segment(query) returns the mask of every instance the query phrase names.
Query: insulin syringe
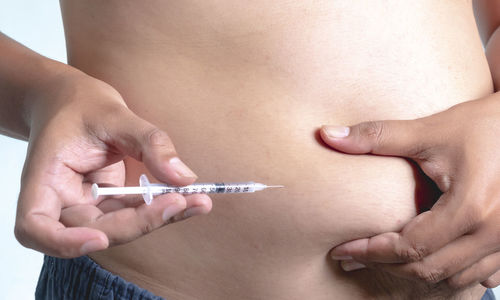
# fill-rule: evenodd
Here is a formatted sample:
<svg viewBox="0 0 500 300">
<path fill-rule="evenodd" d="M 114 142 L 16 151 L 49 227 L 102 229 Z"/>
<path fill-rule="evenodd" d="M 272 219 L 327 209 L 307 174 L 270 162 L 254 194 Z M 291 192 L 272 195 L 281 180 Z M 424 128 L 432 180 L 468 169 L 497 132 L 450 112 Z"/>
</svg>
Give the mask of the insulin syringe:
<svg viewBox="0 0 500 300">
<path fill-rule="evenodd" d="M 95 182 L 92 186 L 92 194 L 95 200 L 100 196 L 111 195 L 142 194 L 143 198 L 147 205 L 151 204 L 153 197 L 157 195 L 168 193 L 192 194 L 201 193 L 251 193 L 269 188 L 284 187 L 281 185 L 267 185 L 259 183 L 251 182 L 223 183 L 197 183 L 186 186 L 171 186 L 163 184 L 150 183 L 146 175 L 142 174 L 139 181 L 140 186 L 134 187 L 99 187 Z"/>
</svg>

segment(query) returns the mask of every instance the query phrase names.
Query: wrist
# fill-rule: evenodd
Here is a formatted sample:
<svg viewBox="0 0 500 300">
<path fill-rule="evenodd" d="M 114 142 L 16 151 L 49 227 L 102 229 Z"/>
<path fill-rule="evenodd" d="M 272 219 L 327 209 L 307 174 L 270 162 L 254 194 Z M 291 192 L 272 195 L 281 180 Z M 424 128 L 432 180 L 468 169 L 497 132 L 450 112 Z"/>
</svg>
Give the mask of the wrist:
<svg viewBox="0 0 500 300">
<path fill-rule="evenodd" d="M 29 136 L 33 122 L 35 118 L 34 114 L 37 112 L 43 111 L 50 108 L 58 99 L 51 96 L 57 88 L 64 88 L 61 84 L 63 78 L 80 71 L 68 65 L 38 55 L 31 63 L 31 67 L 34 73 L 20 84 L 21 96 L 21 111 L 22 121 L 25 127 L 25 132 L 27 138 Z"/>
<path fill-rule="evenodd" d="M 59 120 L 64 119 L 71 119 L 76 125 L 79 121 L 88 122 L 93 122 L 94 116 L 99 115 L 104 115 L 115 112 L 124 108 L 128 109 L 121 95 L 112 87 L 108 84 L 85 73 L 73 67 L 57 62 L 42 62 L 40 67 L 46 76 L 40 77 L 35 81 L 33 81 L 27 89 L 24 99 L 24 104 L 25 120 L 29 130 L 29 134 L 34 133 L 34 130 L 43 128 L 55 118 Z"/>
</svg>

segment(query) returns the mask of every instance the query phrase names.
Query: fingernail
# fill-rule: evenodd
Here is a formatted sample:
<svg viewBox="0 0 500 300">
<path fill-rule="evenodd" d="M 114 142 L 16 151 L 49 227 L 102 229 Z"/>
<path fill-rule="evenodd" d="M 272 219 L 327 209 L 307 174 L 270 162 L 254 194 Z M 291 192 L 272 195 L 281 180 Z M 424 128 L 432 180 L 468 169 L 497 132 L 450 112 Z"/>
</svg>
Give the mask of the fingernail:
<svg viewBox="0 0 500 300">
<path fill-rule="evenodd" d="M 178 157 L 173 157 L 175 158 L 171 158 L 169 162 L 175 171 L 180 177 L 197 178 L 197 177 L 194 172 L 185 165 Z"/>
<path fill-rule="evenodd" d="M 182 209 L 177 203 L 174 203 L 164 209 L 162 216 L 162 218 L 164 222 L 168 222 L 172 217 L 179 213 Z"/>
<path fill-rule="evenodd" d="M 323 126 L 324 130 L 327 136 L 331 138 L 343 138 L 348 136 L 350 131 L 350 129 L 349 127 L 341 126 Z"/>
<path fill-rule="evenodd" d="M 184 216 L 186 218 L 188 218 L 193 216 L 202 214 L 203 210 L 203 207 L 192 207 L 186 210 L 185 209 Z"/>
<path fill-rule="evenodd" d="M 345 261 L 341 261 L 341 263 L 340 264 L 343 270 L 348 272 L 364 268 L 366 268 L 366 266 L 365 265 L 353 260 L 347 260 Z"/>
<path fill-rule="evenodd" d="M 82 246 L 81 245 L 80 251 L 82 254 L 86 254 L 103 249 L 102 241 L 99 239 L 96 239 L 85 242 Z"/>
<path fill-rule="evenodd" d="M 350 256 L 341 256 L 331 255 L 331 258 L 335 260 L 352 260 L 352 257 Z"/>
</svg>

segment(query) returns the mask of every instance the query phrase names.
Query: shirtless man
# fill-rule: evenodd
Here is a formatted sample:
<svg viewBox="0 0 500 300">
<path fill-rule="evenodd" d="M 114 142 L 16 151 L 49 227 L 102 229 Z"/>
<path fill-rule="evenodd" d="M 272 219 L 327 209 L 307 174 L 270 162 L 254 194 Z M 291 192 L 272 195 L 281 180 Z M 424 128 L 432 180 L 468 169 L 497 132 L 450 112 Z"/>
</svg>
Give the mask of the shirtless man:
<svg viewBox="0 0 500 300">
<path fill-rule="evenodd" d="M 68 260 L 47 257 L 38 287 L 38 297 L 79 297 L 151 295 L 146 290 L 168 299 L 278 299 L 435 298 L 480 299 L 485 290 L 476 279 L 450 287 L 449 281 L 420 281 L 416 283 L 372 268 L 346 274 L 329 255 L 331 249 L 351 240 L 398 231 L 416 215 L 419 202 L 439 197 L 437 188 L 412 163 L 399 157 L 351 156 L 328 149 L 316 134 L 320 124 L 349 124 L 378 119 L 413 119 L 430 115 L 466 101 L 485 97 L 493 93 L 493 81 L 476 27 L 471 1 L 262 1 L 249 3 L 238 1 L 79 1 L 61 0 L 68 50 L 68 66 L 43 58 L 3 36 L 0 41 L 0 88 L 2 129 L 5 134 L 30 141 L 23 177 L 15 233 L 22 244 L 57 257 L 75 257 L 89 253 L 96 266 L 86 257 Z M 179 185 L 192 183 L 196 178 L 191 168 L 201 181 L 252 180 L 285 185 L 285 189 L 246 195 L 219 195 L 211 199 L 204 195 L 184 197 L 174 194 L 157 197 L 151 206 L 145 206 L 140 198 L 109 198 L 97 203 L 89 195 L 90 182 L 135 186 L 141 172 L 161 181 Z M 166 226 L 161 225 L 196 215 L 203 215 Z M 353 260 L 345 269 L 360 267 Z M 498 206 L 496 202 L 487 207 L 488 211 Z"/>
</svg>

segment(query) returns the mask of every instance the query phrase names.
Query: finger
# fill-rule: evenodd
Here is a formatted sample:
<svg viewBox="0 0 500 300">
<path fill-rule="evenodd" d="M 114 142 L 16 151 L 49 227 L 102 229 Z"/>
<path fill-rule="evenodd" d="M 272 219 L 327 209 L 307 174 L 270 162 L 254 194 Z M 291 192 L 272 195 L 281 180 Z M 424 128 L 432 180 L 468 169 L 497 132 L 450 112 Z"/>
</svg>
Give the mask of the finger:
<svg viewBox="0 0 500 300">
<path fill-rule="evenodd" d="M 186 209 L 182 212 L 178 214 L 174 217 L 174 220 L 177 221 L 183 220 L 193 216 L 208 214 L 212 208 L 212 200 L 208 195 L 204 194 L 195 194 L 191 195 L 185 196 L 186 202 Z"/>
<path fill-rule="evenodd" d="M 212 207 L 212 200 L 208 195 L 204 194 L 194 194 L 185 196 L 186 202 L 186 210 L 177 216 L 175 220 L 179 220 L 187 218 L 191 216 L 209 213 Z M 129 207 L 136 207 L 145 203 L 142 197 L 134 195 L 127 195 L 119 198 L 110 198 L 103 201 L 98 204 L 98 208 L 104 213 L 106 213 L 117 210 Z M 154 202 L 156 198 L 152 201 Z"/>
<path fill-rule="evenodd" d="M 487 288 L 495 288 L 500 285 L 500 271 L 498 271 L 492 275 L 486 280 L 481 282 L 482 285 Z M 497 265 L 498 268 L 500 268 L 500 266 Z"/>
<path fill-rule="evenodd" d="M 400 257 L 403 256 L 401 249 L 401 235 L 398 233 L 391 232 L 382 234 L 369 238 L 359 239 L 342 244 L 332 249 L 330 253 L 331 259 L 338 260 L 354 259 L 366 262 L 381 263 L 400 263 L 405 261 Z M 408 247 L 406 244 L 404 248 Z"/>
<path fill-rule="evenodd" d="M 488 288 L 494 288 L 500 284 L 500 271 L 498 271 L 500 268 L 500 253 L 496 252 L 483 258 L 461 272 L 456 274 L 452 276 L 447 280 L 450 286 L 459 289 L 464 288 L 473 284 L 477 284 L 479 282 L 484 286 Z"/>
<path fill-rule="evenodd" d="M 487 231 L 476 234 L 463 236 L 428 256 L 419 261 L 405 264 L 376 264 L 376 267 L 399 277 L 422 281 L 430 284 L 434 284 L 451 277 L 476 263 L 482 258 L 495 252 L 497 247 L 494 243 L 489 241 Z"/>
<path fill-rule="evenodd" d="M 447 198 L 451 197 L 450 194 L 444 194 L 432 209 L 417 216 L 408 223 L 400 233 L 385 233 L 369 238 L 361 239 L 345 243 L 331 250 L 331 255 L 333 259 L 337 259 L 348 256 L 363 262 L 396 263 L 404 263 L 417 261 L 434 252 L 458 237 L 472 230 L 477 222 L 476 218 L 479 216 L 475 210 L 466 208 L 458 209 L 459 201 L 449 202 Z"/>
<path fill-rule="evenodd" d="M 340 126 L 323 126 L 319 132 L 324 142 L 333 148 L 340 151 L 353 154 L 361 154 L 370 153 L 384 155 L 402 156 L 412 158 L 422 151 L 426 138 L 424 134 L 425 130 L 424 125 L 418 120 L 393 120 L 364 122 L 359 124 L 348 127 Z"/>
<path fill-rule="evenodd" d="M 65 228 L 60 222 L 56 221 L 49 217 L 42 214 L 32 214 L 22 218 L 18 218 L 15 228 L 15 235 L 17 239 L 23 246 L 37 250 L 49 255 L 57 257 L 68 258 L 77 257 L 92 252 L 104 249 L 108 247 L 108 240 L 104 233 L 96 229 L 75 227 L 76 228 Z"/>
<path fill-rule="evenodd" d="M 104 128 L 105 134 L 101 134 L 101 138 L 108 144 L 110 144 L 117 148 L 120 152 L 131 156 L 145 164 L 148 169 L 158 180 L 177 185 L 187 185 L 193 183 L 197 177 L 179 158 L 172 142 L 167 134 L 150 123 L 138 117 L 127 109 L 124 113 L 118 114 L 109 119 L 104 121 Z"/>
<path fill-rule="evenodd" d="M 31 168 L 25 167 L 23 173 L 21 189 L 18 204 L 15 228 L 14 232 L 17 239 L 22 245 L 47 254 L 58 257 L 76 257 L 86 254 L 90 251 L 105 249 L 108 245 L 108 241 L 104 233 L 94 229 L 84 228 L 65 228 L 63 224 L 59 222 L 60 212 L 63 205 L 60 198 L 64 198 L 69 202 L 77 203 L 85 194 L 83 189 L 66 190 L 57 180 L 73 187 L 72 181 L 80 181 L 77 187 L 81 187 L 81 178 L 65 167 L 52 162 L 46 156 L 43 148 L 34 154 L 30 153 L 26 162 L 26 166 L 36 166 Z M 59 179 L 49 175 L 55 172 L 59 173 Z"/>
<path fill-rule="evenodd" d="M 134 208 L 125 208 L 105 214 L 95 206 L 85 205 L 72 207 L 65 209 L 61 215 L 61 221 L 67 226 L 86 226 L 97 229 L 105 233 L 108 238 L 111 245 L 122 244 L 131 241 L 156 229 L 170 222 L 174 221 L 173 217 L 183 211 L 186 207 L 186 200 L 181 194 L 164 194 L 156 197 L 151 205 L 143 204 Z"/>
<path fill-rule="evenodd" d="M 106 213 L 110 212 L 129 207 L 136 207 L 143 204 L 144 200 L 137 197 L 122 196 L 117 198 L 113 197 L 107 198 L 102 201 L 97 205 L 98 209 L 102 211 L 104 213 Z"/>
</svg>

